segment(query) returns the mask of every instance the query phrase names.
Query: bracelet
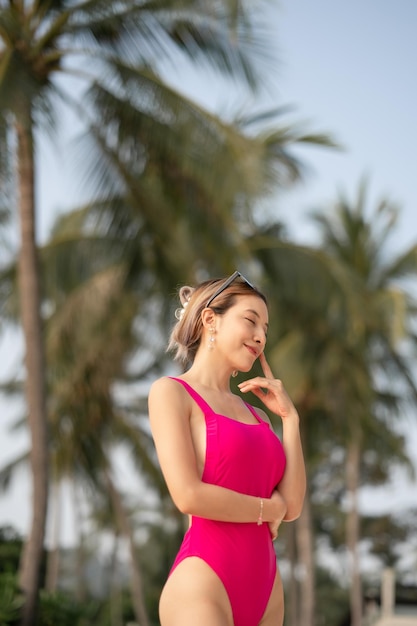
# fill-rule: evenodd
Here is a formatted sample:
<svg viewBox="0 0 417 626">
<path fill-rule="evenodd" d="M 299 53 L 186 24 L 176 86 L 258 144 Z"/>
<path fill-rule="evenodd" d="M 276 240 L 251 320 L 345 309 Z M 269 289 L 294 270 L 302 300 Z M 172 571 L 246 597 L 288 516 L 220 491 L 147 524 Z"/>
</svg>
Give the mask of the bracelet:
<svg viewBox="0 0 417 626">
<path fill-rule="evenodd" d="M 263 521 L 263 500 L 264 499 L 260 498 L 260 506 L 259 515 L 257 520 L 257 524 L 258 526 L 262 525 Z"/>
</svg>

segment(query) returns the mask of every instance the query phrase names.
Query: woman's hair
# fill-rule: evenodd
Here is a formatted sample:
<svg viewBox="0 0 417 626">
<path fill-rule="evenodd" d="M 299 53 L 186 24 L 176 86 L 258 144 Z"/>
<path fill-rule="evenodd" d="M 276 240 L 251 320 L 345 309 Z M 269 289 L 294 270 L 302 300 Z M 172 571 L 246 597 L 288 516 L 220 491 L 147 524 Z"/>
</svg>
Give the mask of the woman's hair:
<svg viewBox="0 0 417 626">
<path fill-rule="evenodd" d="M 196 287 L 182 286 L 179 291 L 179 297 L 182 308 L 175 311 L 178 321 L 172 330 L 166 351 L 175 351 L 174 359 L 186 364 L 193 361 L 199 347 L 203 330 L 202 317 L 202 312 L 213 295 L 227 279 L 214 279 L 203 282 Z M 235 304 L 236 297 L 246 295 L 257 295 L 267 304 L 266 297 L 257 289 L 244 280 L 238 277 L 223 291 L 213 299 L 209 306 L 217 315 L 222 315 Z"/>
</svg>

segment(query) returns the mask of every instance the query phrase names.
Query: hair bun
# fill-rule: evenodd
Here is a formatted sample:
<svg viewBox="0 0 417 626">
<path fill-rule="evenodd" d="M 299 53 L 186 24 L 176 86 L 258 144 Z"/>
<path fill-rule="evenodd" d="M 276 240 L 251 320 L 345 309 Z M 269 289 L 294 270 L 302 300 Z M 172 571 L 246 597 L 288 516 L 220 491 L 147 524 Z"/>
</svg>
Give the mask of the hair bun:
<svg viewBox="0 0 417 626">
<path fill-rule="evenodd" d="M 179 292 L 179 298 L 182 306 L 183 306 L 188 303 L 191 297 L 195 290 L 195 289 L 189 286 L 182 286 Z"/>
</svg>

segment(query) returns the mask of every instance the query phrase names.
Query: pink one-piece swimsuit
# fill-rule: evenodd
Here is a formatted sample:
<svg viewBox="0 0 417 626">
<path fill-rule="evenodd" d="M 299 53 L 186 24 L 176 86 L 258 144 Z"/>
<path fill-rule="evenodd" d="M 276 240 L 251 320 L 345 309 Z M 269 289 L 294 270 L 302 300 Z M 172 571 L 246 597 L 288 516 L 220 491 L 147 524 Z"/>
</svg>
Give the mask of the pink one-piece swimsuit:
<svg viewBox="0 0 417 626">
<path fill-rule="evenodd" d="M 185 559 L 192 556 L 200 558 L 210 566 L 223 583 L 231 604 L 235 626 L 257 626 L 262 619 L 270 597 L 276 574 L 276 557 L 268 524 L 223 522 L 193 516 L 190 527 L 186 533 L 170 573 Z M 214 412 L 201 396 L 182 379 L 173 378 L 184 387 L 203 412 L 206 424 L 206 456 L 202 478 L 204 482 L 221 486 L 248 495 L 269 498 L 283 476 L 286 462 L 284 450 L 281 442 L 267 423 L 259 417 L 253 407 L 246 405 L 257 420 L 259 424 L 247 424 Z"/>
</svg>

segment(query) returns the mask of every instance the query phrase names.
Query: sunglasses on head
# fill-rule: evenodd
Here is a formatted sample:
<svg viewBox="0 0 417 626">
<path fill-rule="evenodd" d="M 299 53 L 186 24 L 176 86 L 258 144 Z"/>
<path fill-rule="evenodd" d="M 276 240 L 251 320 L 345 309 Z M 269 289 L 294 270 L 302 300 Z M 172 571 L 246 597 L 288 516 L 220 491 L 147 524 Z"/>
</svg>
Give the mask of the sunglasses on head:
<svg viewBox="0 0 417 626">
<path fill-rule="evenodd" d="M 209 299 L 206 304 L 206 308 L 208 308 L 214 299 L 222 293 L 226 289 L 232 284 L 235 279 L 239 278 L 247 284 L 251 288 L 255 290 L 255 288 L 239 271 L 235 271 L 230 277 L 225 280 L 223 284 L 219 287 Z"/>
</svg>

